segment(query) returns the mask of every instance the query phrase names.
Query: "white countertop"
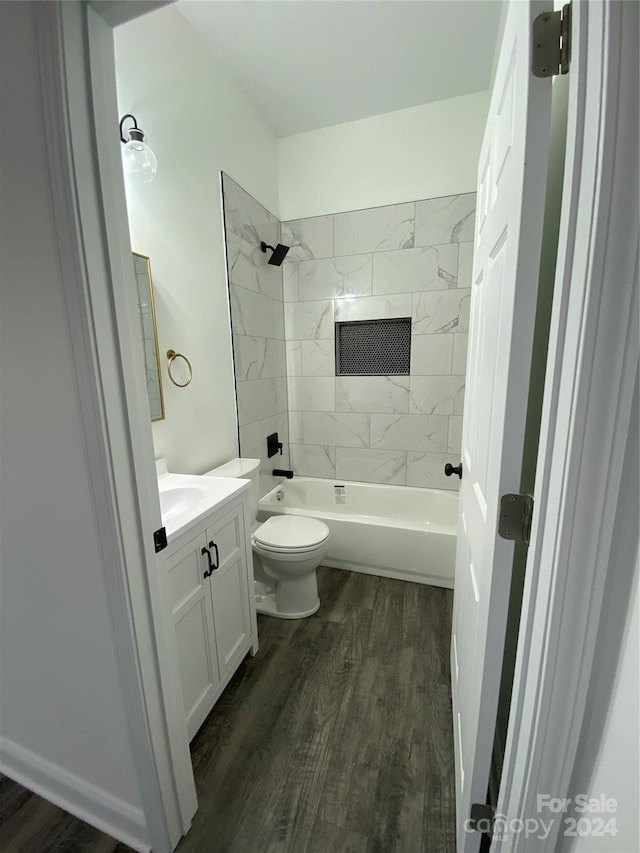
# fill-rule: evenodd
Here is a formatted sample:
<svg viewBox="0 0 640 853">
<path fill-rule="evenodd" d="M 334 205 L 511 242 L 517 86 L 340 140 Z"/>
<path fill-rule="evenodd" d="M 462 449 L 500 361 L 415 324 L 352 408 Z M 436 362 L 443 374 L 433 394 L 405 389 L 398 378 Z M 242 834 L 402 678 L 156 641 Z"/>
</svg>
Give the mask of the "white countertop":
<svg viewBox="0 0 640 853">
<path fill-rule="evenodd" d="M 248 489 L 250 485 L 250 480 L 167 473 L 163 473 L 158 479 L 158 486 L 163 524 L 166 528 L 167 538 L 170 540 L 197 526 L 199 521 Z"/>
</svg>

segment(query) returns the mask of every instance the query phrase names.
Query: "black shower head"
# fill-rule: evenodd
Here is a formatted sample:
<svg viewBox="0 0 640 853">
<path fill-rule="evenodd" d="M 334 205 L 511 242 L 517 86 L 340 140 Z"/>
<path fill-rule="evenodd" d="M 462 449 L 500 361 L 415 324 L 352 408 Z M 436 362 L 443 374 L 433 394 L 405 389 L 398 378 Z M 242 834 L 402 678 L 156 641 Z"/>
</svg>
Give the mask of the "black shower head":
<svg viewBox="0 0 640 853">
<path fill-rule="evenodd" d="M 290 247 L 278 243 L 275 248 L 267 244 L 263 241 L 261 244 L 261 250 L 266 253 L 267 249 L 271 250 L 272 254 L 268 261 L 269 264 L 273 265 L 280 266 L 284 260 L 288 252 Z"/>
</svg>

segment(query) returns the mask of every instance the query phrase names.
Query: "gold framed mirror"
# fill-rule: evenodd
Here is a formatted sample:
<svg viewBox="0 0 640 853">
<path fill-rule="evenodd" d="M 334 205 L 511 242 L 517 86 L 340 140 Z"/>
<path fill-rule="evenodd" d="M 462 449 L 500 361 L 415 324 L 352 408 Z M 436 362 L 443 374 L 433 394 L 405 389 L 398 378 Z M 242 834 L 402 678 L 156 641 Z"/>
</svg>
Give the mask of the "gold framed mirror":
<svg viewBox="0 0 640 853">
<path fill-rule="evenodd" d="M 150 260 L 148 256 L 133 252 L 133 257 L 140 314 L 141 331 L 145 357 L 146 383 L 152 422 L 163 420 L 165 416 L 164 402 L 158 342 L 157 328 Z"/>
</svg>

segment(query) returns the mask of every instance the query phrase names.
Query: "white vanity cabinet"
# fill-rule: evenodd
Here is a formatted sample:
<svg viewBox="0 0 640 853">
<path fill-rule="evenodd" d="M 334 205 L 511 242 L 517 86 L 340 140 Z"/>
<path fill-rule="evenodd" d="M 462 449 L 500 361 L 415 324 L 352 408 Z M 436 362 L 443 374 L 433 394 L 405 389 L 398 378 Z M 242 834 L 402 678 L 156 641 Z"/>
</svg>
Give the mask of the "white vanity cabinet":
<svg viewBox="0 0 640 853">
<path fill-rule="evenodd" d="M 171 539 L 167 548 L 165 589 L 178 652 L 180 677 L 189 738 L 193 738 L 247 652 L 257 652 L 257 629 L 253 583 L 253 572 L 246 500 L 243 496 L 206 515 L 197 526 Z"/>
</svg>

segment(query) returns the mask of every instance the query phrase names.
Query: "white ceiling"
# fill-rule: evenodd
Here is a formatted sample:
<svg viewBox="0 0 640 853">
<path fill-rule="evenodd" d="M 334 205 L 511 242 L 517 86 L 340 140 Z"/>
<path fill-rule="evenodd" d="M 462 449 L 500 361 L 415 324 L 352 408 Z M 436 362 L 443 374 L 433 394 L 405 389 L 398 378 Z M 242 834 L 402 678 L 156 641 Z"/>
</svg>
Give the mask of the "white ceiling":
<svg viewBox="0 0 640 853">
<path fill-rule="evenodd" d="M 223 68 L 241 86 L 278 137 L 355 120 L 382 113 L 488 89 L 501 8 L 501 0 L 180 0 L 177 7 L 199 33 Z"/>
</svg>

